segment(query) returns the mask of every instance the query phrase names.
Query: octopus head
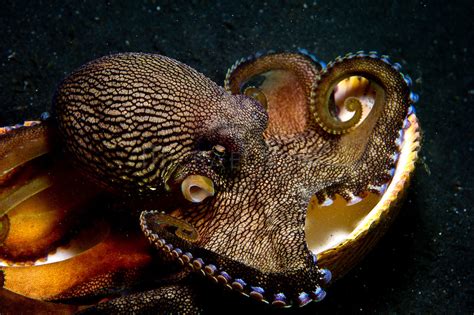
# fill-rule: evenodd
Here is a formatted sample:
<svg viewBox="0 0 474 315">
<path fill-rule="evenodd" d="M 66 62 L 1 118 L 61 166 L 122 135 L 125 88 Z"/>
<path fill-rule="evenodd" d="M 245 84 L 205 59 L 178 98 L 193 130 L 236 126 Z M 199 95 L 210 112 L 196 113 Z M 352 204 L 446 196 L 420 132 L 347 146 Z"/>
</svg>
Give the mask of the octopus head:
<svg viewBox="0 0 474 315">
<path fill-rule="evenodd" d="M 60 84 L 54 99 L 55 114 L 66 150 L 87 176 L 110 191 L 139 196 L 159 196 L 181 189 L 184 197 L 191 202 L 200 202 L 215 193 L 215 189 L 224 174 L 236 168 L 238 160 L 249 154 L 254 154 L 264 148 L 262 135 L 267 123 L 267 115 L 259 103 L 248 97 L 231 95 L 203 75 L 178 61 L 158 55 L 133 53 L 108 56 L 88 63 L 71 74 Z"/>
</svg>

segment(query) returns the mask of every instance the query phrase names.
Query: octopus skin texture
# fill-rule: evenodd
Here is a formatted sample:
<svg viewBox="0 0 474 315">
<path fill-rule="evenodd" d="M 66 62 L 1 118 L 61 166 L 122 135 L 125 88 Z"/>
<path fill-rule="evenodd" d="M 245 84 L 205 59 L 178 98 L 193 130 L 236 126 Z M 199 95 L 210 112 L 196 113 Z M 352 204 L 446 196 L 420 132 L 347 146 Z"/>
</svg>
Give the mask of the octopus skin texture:
<svg viewBox="0 0 474 315">
<path fill-rule="evenodd" d="M 17 167 L 53 151 L 56 174 L 68 173 L 66 178 L 58 176 L 47 182 L 25 180 L 23 187 L 60 187 L 72 177 L 81 179 L 77 184 L 82 194 L 67 207 L 74 217 L 81 217 L 84 206 L 98 195 L 106 197 L 110 213 L 131 218 L 144 234 L 137 233 L 128 221 L 124 229 L 105 224 L 109 232 L 99 245 L 70 260 L 71 268 L 84 263 L 86 253 L 90 265 L 107 251 L 111 253 L 110 261 L 102 267 L 109 273 L 84 272 L 81 287 L 46 299 L 55 300 L 109 294 L 107 300 L 93 306 L 74 309 L 83 312 L 176 312 L 193 313 L 206 310 L 206 300 L 197 288 L 203 287 L 196 273 L 241 294 L 277 307 L 301 306 L 324 298 L 332 274 L 326 267 L 334 265 L 337 278 L 343 274 L 341 262 L 322 263 L 308 244 L 307 213 L 312 204 L 329 205 L 343 198 L 348 206 L 363 202 L 370 195 L 386 196 L 390 184 L 406 187 L 405 178 L 393 180 L 408 131 L 414 133 L 408 164 L 413 165 L 419 147 L 417 123 L 412 104 L 419 98 L 410 89 L 412 79 L 400 73 L 399 65 L 373 52 L 349 54 L 325 65 L 304 49 L 294 53 L 275 53 L 259 54 L 240 60 L 229 69 L 222 88 L 195 70 L 171 58 L 153 54 L 131 53 L 108 56 L 90 62 L 72 73 L 60 84 L 53 100 L 53 116 L 38 124 L 9 131 L 3 136 L 4 150 L 0 149 L 2 180 L 7 184 L 27 167 Z M 163 278 L 167 280 L 152 288 L 136 290 L 130 295 L 110 295 L 112 288 L 129 287 L 154 260 L 171 269 Z M 35 257 L 68 236 L 65 227 L 56 238 L 35 249 L 27 248 L 20 254 L 4 246 L 5 256 L 11 260 Z M 20 142 L 32 149 L 23 155 L 17 148 Z M 4 215 L 5 225 L 13 231 L 14 220 Z M 15 162 L 8 162 L 8 151 L 18 152 Z M 13 198 L 19 189 L 6 190 L 6 195 Z M 3 269 L 6 285 L 10 271 Z M 34 194 L 30 188 L 23 200 Z M 148 248 L 143 234 L 154 249 Z M 53 272 L 44 268 L 43 275 Z M 131 237 L 124 239 L 124 230 Z M 366 248 L 354 260 L 360 259 Z"/>
</svg>

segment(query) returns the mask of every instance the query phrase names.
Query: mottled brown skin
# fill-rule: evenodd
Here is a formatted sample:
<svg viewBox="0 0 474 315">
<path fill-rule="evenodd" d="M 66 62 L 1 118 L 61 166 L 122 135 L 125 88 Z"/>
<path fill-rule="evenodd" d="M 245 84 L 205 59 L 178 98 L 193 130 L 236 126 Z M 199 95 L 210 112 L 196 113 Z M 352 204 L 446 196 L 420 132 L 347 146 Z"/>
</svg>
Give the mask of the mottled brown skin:
<svg viewBox="0 0 474 315">
<path fill-rule="evenodd" d="M 178 184 L 189 175 L 195 174 L 207 176 L 216 184 L 216 195 L 197 206 L 185 203 L 167 214 L 180 220 L 176 225 L 157 220 L 157 212 L 143 212 L 141 219 L 142 229 L 152 242 L 164 253 L 179 260 L 183 257 L 169 252 L 160 240 L 192 254 L 228 273 L 232 279 L 244 278 L 249 286 L 260 286 L 266 290 L 261 298 L 271 301 L 273 294 L 284 293 L 287 298 L 284 304 L 297 304 L 300 292 L 310 292 L 324 285 L 324 274 L 314 262 L 305 240 L 304 225 L 309 199 L 315 194 L 322 200 L 337 193 L 348 200 L 389 180 L 388 172 L 394 165 L 393 154 L 398 150 L 395 143 L 409 104 L 409 90 L 402 76 L 388 64 L 374 57 L 360 56 L 339 60 L 325 71 L 307 56 L 299 54 L 273 54 L 239 63 L 232 68 L 226 79 L 227 92 L 196 71 L 174 60 L 162 56 L 145 54 L 122 54 L 102 58 L 85 65 L 63 81 L 55 98 L 55 114 L 66 150 L 87 175 L 101 185 L 125 199 L 138 196 L 147 200 L 161 197 L 165 194 L 177 195 Z M 329 99 L 336 82 L 353 75 L 364 75 L 375 82 L 377 93 L 376 103 L 368 116 L 361 122 L 342 123 L 320 108 L 330 106 Z M 90 311 L 98 310 L 116 312 L 160 310 L 190 312 L 198 310 L 192 292 L 183 286 L 177 285 L 124 297 L 100 304 Z M 259 88 L 266 101 L 266 110 L 253 99 L 242 95 L 245 82 L 261 73 L 266 78 Z M 173 225 L 188 226 L 197 233 L 197 238 L 189 240 L 175 235 Z M 216 145 L 224 146 L 225 154 L 217 154 L 212 148 Z M 210 272 L 210 276 L 218 280 L 217 273 Z"/>
</svg>

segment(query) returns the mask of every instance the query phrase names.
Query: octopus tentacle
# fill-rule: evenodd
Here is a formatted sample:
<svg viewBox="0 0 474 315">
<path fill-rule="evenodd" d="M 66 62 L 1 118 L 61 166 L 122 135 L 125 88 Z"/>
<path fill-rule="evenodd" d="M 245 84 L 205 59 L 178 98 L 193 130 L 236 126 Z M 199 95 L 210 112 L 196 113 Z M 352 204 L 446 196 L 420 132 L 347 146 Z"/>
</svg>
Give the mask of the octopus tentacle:
<svg viewBox="0 0 474 315">
<path fill-rule="evenodd" d="M 368 189 L 374 191 L 371 187 L 378 187 L 387 183 L 391 178 L 391 171 L 395 166 L 396 160 L 404 130 L 404 121 L 407 121 L 410 106 L 416 99 L 410 89 L 411 80 L 399 72 L 399 66 L 392 65 L 386 56 L 379 57 L 374 53 L 366 54 L 361 52 L 357 54 L 349 54 L 343 58 L 337 58 L 335 62 L 329 63 L 327 69 L 322 71 L 320 80 L 315 82 L 311 107 L 311 111 L 317 123 L 328 132 L 336 135 L 331 144 L 330 161 L 337 162 L 337 169 L 342 166 L 345 170 L 340 184 L 336 183 L 325 192 L 331 195 L 338 193 L 348 200 L 358 201 L 357 195 Z M 355 106 L 356 113 L 349 121 L 341 122 L 329 109 L 332 95 L 337 84 L 347 78 L 361 76 L 369 80 L 374 93 L 374 103 L 369 113 L 361 113 L 362 109 L 361 102 Z M 324 162 L 324 159 L 319 159 L 318 163 Z M 363 114 L 363 121 L 358 121 Z M 320 192 L 321 198 L 324 193 Z"/>
<path fill-rule="evenodd" d="M 265 106 L 269 116 L 269 124 L 265 133 L 266 137 L 278 135 L 289 135 L 304 131 L 311 122 L 309 111 L 309 106 L 312 84 L 322 67 L 318 60 L 305 50 L 300 50 L 299 53 L 269 53 L 265 55 L 259 54 L 238 60 L 228 71 L 224 83 L 225 90 L 233 94 L 245 94 L 253 97 L 259 101 Z M 251 84 L 259 78 L 263 79 L 254 86 L 247 87 L 247 84 Z"/>
<path fill-rule="evenodd" d="M 406 82 L 402 74 L 388 62 L 387 58 L 379 58 L 374 52 L 368 55 L 362 52 L 357 54 L 348 54 L 345 58 L 338 57 L 335 61 L 328 64 L 327 68 L 321 72 L 321 78 L 314 82 L 311 98 L 310 108 L 316 122 L 326 131 L 333 134 L 341 134 L 346 133 L 353 129 L 360 119 L 362 114 L 362 105 L 359 101 L 351 97 L 345 100 L 345 104 L 349 111 L 354 112 L 354 116 L 346 121 L 342 121 L 330 112 L 331 97 L 337 84 L 346 78 L 353 76 L 364 76 L 376 83 L 378 90 L 382 89 L 384 91 L 378 91 L 376 103 L 381 103 L 392 106 L 384 112 L 395 116 L 396 108 L 401 108 L 405 115 L 410 93 Z M 376 107 L 381 105 L 375 104 Z"/>
<path fill-rule="evenodd" d="M 114 299 L 83 310 L 78 314 L 94 314 L 106 312 L 115 314 L 146 313 L 157 313 L 169 314 L 173 313 L 184 314 L 197 314 L 203 312 L 202 306 L 198 301 L 195 288 L 188 285 L 169 285 L 157 289 L 139 293 Z"/>
<path fill-rule="evenodd" d="M 318 59 L 304 50 L 299 50 L 299 53 L 276 53 L 271 51 L 266 54 L 259 53 L 237 61 L 228 69 L 224 83 L 224 88 L 229 92 L 233 94 L 241 94 L 243 85 L 253 77 L 272 70 L 286 70 L 296 75 L 301 83 L 305 86 L 306 95 L 309 96 L 311 89 L 311 83 L 314 77 L 323 67 Z"/>
<path fill-rule="evenodd" d="M 196 203 L 200 203 L 205 199 L 213 196 L 215 192 L 214 185 L 211 179 L 204 176 L 194 175 L 190 175 L 184 179 L 181 185 L 181 190 L 185 198 L 189 201 Z"/>
<path fill-rule="evenodd" d="M 266 110 L 268 109 L 268 105 L 266 97 L 264 93 L 259 89 L 255 87 L 251 86 L 250 86 L 245 89 L 243 94 L 252 98 L 253 98 L 259 102 Z"/>
</svg>

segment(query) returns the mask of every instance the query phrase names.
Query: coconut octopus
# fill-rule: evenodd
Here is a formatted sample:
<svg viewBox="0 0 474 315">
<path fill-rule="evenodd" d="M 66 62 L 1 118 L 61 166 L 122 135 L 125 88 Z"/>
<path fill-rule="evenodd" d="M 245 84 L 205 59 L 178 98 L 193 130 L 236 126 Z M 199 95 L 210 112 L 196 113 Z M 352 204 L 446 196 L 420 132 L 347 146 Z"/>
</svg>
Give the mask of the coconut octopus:
<svg viewBox="0 0 474 315">
<path fill-rule="evenodd" d="M 207 310 L 197 273 L 226 288 L 276 307 L 302 306 L 323 299 L 331 276 L 340 277 L 364 256 L 393 219 L 415 163 L 419 146 L 419 129 L 413 106 L 418 97 L 410 90 L 411 78 L 400 73 L 400 65 L 373 52 L 349 54 L 325 65 L 304 49 L 294 53 L 275 53 L 259 54 L 240 60 L 230 67 L 223 88 L 188 66 L 170 58 L 154 54 L 130 53 L 107 56 L 90 62 L 72 73 L 59 86 L 53 100 L 53 114 L 41 121 L 0 129 L 0 255 L 2 259 L 0 300 L 8 313 L 24 309 L 93 312 L 197 312 Z M 33 299 L 68 303 L 54 304 Z"/>
</svg>

